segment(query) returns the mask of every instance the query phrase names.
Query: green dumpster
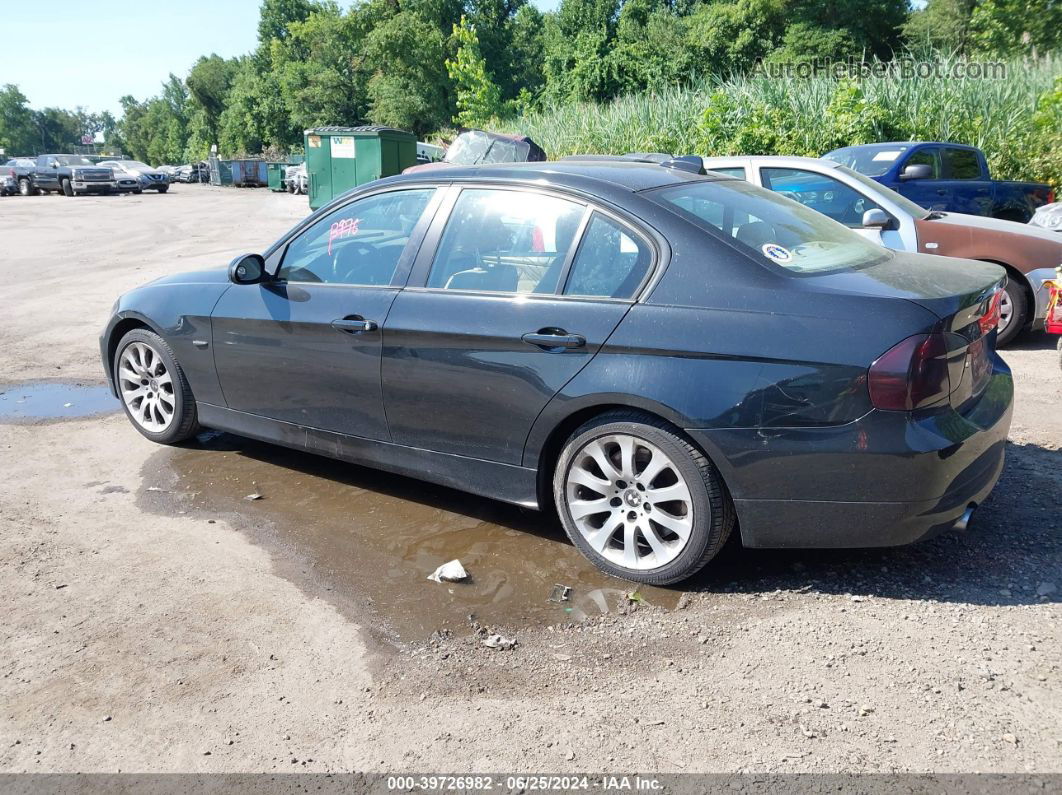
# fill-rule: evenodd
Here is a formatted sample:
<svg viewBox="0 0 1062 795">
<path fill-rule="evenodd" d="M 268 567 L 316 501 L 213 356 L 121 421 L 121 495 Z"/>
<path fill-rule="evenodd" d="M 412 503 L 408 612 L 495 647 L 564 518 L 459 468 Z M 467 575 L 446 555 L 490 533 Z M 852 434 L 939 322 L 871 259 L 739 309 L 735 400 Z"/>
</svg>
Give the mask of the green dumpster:
<svg viewBox="0 0 1062 795">
<path fill-rule="evenodd" d="M 316 209 L 348 190 L 376 179 L 401 173 L 406 168 L 416 164 L 416 137 L 411 133 L 381 126 L 345 127 L 328 126 L 305 130 L 305 146 L 310 207 Z"/>
<path fill-rule="evenodd" d="M 282 191 L 286 190 L 284 183 L 285 170 L 292 164 L 287 162 L 268 162 L 267 167 L 268 171 L 267 182 L 269 189 L 273 191 Z"/>
</svg>

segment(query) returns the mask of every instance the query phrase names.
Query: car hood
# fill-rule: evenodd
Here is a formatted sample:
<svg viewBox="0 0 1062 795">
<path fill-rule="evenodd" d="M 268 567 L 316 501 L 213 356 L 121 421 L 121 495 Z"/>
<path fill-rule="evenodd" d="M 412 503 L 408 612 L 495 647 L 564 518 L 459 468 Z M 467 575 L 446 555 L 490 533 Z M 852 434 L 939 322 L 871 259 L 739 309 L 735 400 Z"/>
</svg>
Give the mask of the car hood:
<svg viewBox="0 0 1062 795">
<path fill-rule="evenodd" d="M 943 319 L 949 318 L 964 308 L 982 302 L 992 290 L 1003 283 L 1007 273 L 1002 267 L 986 262 L 933 255 L 902 252 L 893 252 L 891 256 L 876 264 L 856 270 L 813 276 L 817 287 L 844 292 L 884 298 L 896 298 L 905 299 L 923 307 Z"/>
<path fill-rule="evenodd" d="M 949 225 L 990 231 L 994 233 L 1011 234 L 1023 237 L 1029 236 L 1058 243 L 1058 238 L 1050 231 L 1028 224 L 988 217 L 956 213 L 940 213 L 935 217 L 927 219 L 927 223 L 935 225 Z"/>
<path fill-rule="evenodd" d="M 143 286 L 181 285 L 204 284 L 215 284 L 228 282 L 228 272 L 227 268 L 217 268 L 177 273 L 162 277 Z"/>
</svg>

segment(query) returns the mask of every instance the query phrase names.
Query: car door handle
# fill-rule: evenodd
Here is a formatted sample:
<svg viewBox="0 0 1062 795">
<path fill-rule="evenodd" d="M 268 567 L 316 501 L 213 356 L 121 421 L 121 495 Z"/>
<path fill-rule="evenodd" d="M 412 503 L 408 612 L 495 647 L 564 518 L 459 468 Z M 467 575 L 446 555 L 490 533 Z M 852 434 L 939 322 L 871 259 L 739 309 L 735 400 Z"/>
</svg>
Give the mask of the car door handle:
<svg viewBox="0 0 1062 795">
<path fill-rule="evenodd" d="M 576 334 L 571 334 L 559 329 L 542 329 L 537 332 L 526 333 L 520 338 L 527 343 L 545 349 L 568 349 L 584 347 L 587 342 L 583 336 Z"/>
<path fill-rule="evenodd" d="M 344 318 L 333 320 L 330 325 L 338 331 L 350 334 L 355 334 L 363 332 L 373 331 L 378 328 L 378 324 L 374 321 L 364 319 L 359 316 L 349 316 Z"/>
</svg>

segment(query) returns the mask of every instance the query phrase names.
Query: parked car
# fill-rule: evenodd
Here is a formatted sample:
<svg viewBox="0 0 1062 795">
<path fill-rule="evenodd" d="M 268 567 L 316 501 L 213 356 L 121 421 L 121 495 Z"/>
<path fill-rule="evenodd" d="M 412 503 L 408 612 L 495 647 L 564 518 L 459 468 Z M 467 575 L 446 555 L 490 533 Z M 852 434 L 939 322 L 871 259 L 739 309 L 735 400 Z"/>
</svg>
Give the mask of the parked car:
<svg viewBox="0 0 1062 795">
<path fill-rule="evenodd" d="M 381 179 L 344 194 L 306 218 L 264 252 L 236 257 L 227 268 L 167 276 L 121 296 L 100 340 L 104 370 L 134 427 L 151 441 L 174 444 L 207 426 L 404 474 L 530 508 L 556 507 L 572 543 L 604 571 L 639 582 L 668 583 L 689 577 L 719 552 L 736 522 L 743 544 L 760 547 L 859 547 L 908 543 L 966 523 L 1000 476 L 1014 390 L 1008 368 L 994 351 L 994 330 L 1005 272 L 997 265 L 889 251 L 802 205 L 750 184 L 677 161 L 664 164 L 563 162 L 447 169 Z"/>
<path fill-rule="evenodd" d="M 479 130 L 468 130 L 457 136 L 448 148 L 442 162 L 428 162 L 406 168 L 403 173 L 408 173 L 429 169 L 458 165 L 467 166 L 481 164 L 527 162 L 538 162 L 546 160 L 545 152 L 530 137 L 487 132 Z"/>
<path fill-rule="evenodd" d="M 874 179 L 927 209 L 979 215 L 1026 223 L 1039 206 L 1055 201 L 1051 186 L 1038 183 L 992 180 L 984 154 L 978 148 L 958 144 L 933 142 L 897 142 L 846 147 L 828 152 L 823 158 L 837 162 Z"/>
<path fill-rule="evenodd" d="M 80 155 L 58 154 L 45 154 L 37 157 L 32 177 L 33 185 L 40 191 L 47 193 L 60 191 L 67 196 L 82 195 L 88 193 L 112 193 L 118 190 L 111 167 L 94 164 L 87 158 Z"/>
<path fill-rule="evenodd" d="M 1024 328 L 1042 326 L 1047 295 L 1042 285 L 1062 260 L 1062 238 L 1032 226 L 996 219 L 928 210 L 878 182 L 832 160 L 810 158 L 762 156 L 702 158 L 706 169 L 748 179 L 755 184 L 781 193 L 840 222 L 888 248 L 993 262 L 1005 266 L 1010 276 L 1002 304 L 998 346 L 1009 344 Z"/>
<path fill-rule="evenodd" d="M 0 196 L 15 195 L 19 191 L 17 178 L 15 168 L 3 165 L 0 169 Z"/>
<path fill-rule="evenodd" d="M 40 192 L 33 183 L 33 174 L 36 167 L 36 162 L 35 158 L 14 158 L 7 161 L 6 166 L 11 169 L 18 186 L 19 193 L 24 196 L 36 195 Z"/>
<path fill-rule="evenodd" d="M 306 161 L 297 165 L 290 166 L 286 169 L 285 176 L 285 182 L 288 192 L 298 195 L 302 195 L 308 193 L 308 174 Z"/>
<path fill-rule="evenodd" d="M 416 158 L 418 164 L 422 164 L 442 161 L 445 158 L 446 150 L 442 147 L 424 142 L 417 142 L 416 149 Z"/>
<path fill-rule="evenodd" d="M 176 181 L 187 183 L 201 183 L 209 182 L 209 167 L 207 163 L 203 162 L 198 162 L 181 166 L 178 170 Z"/>
<path fill-rule="evenodd" d="M 133 160 L 105 161 L 100 164 L 123 170 L 126 174 L 135 175 L 140 179 L 141 190 L 154 190 L 160 193 L 165 193 L 169 190 L 170 179 L 165 173 L 142 162 Z"/>
<path fill-rule="evenodd" d="M 140 194 L 147 185 L 147 178 L 138 170 L 127 164 L 135 161 L 119 161 L 104 161 L 104 165 L 110 167 L 114 173 L 118 191 L 124 193 L 131 193 Z"/>
<path fill-rule="evenodd" d="M 1051 231 L 1062 232 L 1062 202 L 1052 202 L 1054 203 L 1044 205 L 1037 209 L 1035 214 L 1029 223 L 1034 226 L 1040 227 Z"/>
<path fill-rule="evenodd" d="M 1055 278 L 1045 281 L 1044 286 L 1048 293 L 1048 304 L 1045 316 L 1045 329 L 1048 334 L 1062 335 L 1062 265 L 1056 271 Z M 1062 336 L 1060 336 L 1057 346 L 1060 366 L 1062 366 Z"/>
</svg>

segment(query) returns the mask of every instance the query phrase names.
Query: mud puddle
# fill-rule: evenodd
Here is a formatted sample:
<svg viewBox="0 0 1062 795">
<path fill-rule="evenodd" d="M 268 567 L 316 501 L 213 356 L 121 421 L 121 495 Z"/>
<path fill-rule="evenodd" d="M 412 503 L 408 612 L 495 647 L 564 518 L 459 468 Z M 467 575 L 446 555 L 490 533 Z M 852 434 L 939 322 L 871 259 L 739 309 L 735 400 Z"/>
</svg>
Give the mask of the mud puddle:
<svg viewBox="0 0 1062 795">
<path fill-rule="evenodd" d="M 470 615 L 483 624 L 510 629 L 583 619 L 620 609 L 635 585 L 601 574 L 573 548 L 555 518 L 422 482 L 224 434 L 204 434 L 191 448 L 160 451 L 144 469 L 145 507 L 158 511 L 182 510 L 201 517 L 227 520 L 271 551 L 280 573 L 308 591 L 340 605 L 368 607 L 387 636 L 404 641 L 422 641 L 435 631 L 470 632 Z M 471 576 L 466 582 L 440 584 L 425 579 L 441 564 L 458 558 Z M 681 591 L 641 586 L 637 595 L 652 605 L 674 609 Z M 549 601 L 557 584 L 572 589 L 566 601 Z"/>
<path fill-rule="evenodd" d="M 47 381 L 7 384 L 0 384 L 0 423 L 29 423 L 45 420 L 75 419 L 95 416 L 119 411 L 122 407 L 107 386 Z"/>
</svg>

